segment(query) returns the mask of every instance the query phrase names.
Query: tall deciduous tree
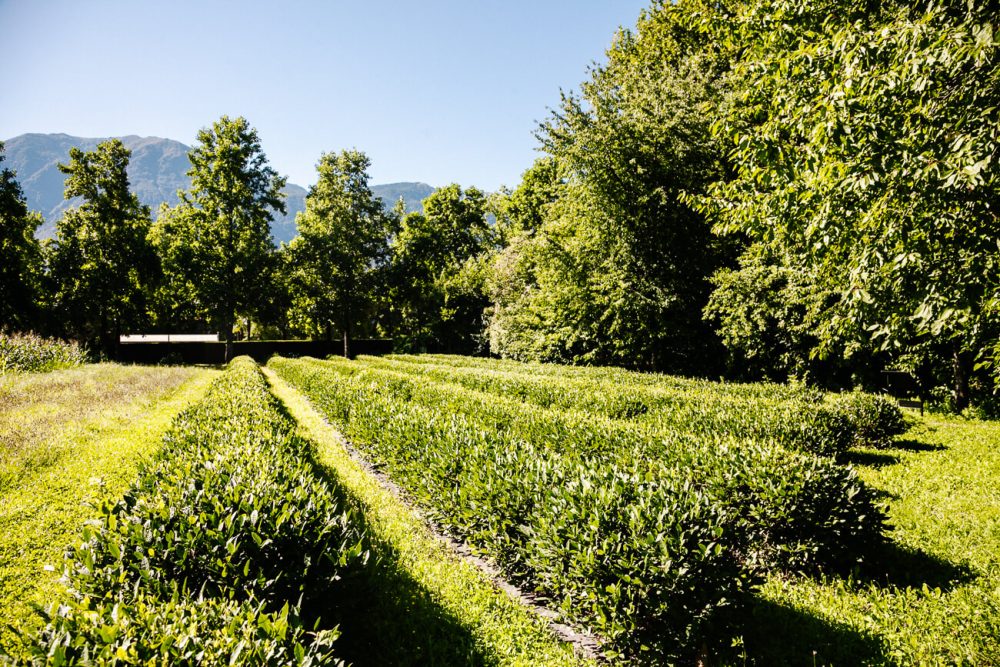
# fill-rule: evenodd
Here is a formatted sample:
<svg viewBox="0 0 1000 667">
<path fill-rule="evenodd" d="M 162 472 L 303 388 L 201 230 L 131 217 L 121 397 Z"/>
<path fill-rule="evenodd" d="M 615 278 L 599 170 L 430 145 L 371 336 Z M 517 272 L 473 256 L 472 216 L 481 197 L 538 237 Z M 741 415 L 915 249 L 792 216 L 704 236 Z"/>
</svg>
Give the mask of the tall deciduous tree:
<svg viewBox="0 0 1000 667">
<path fill-rule="evenodd" d="M 488 304 L 481 261 L 483 253 L 495 247 L 496 233 L 487 221 L 487 198 L 481 190 L 471 187 L 464 190 L 456 183 L 436 191 L 423 201 L 423 213 L 411 213 L 404 218 L 393 243 L 389 301 L 391 312 L 386 328 L 405 346 L 415 349 L 432 349 L 467 353 L 476 350 L 483 326 L 483 311 Z"/>
<path fill-rule="evenodd" d="M 48 263 L 49 277 L 55 288 L 53 301 L 54 315 L 65 323 L 67 333 L 101 347 L 106 353 L 111 353 L 117 345 L 118 336 L 127 329 L 142 325 L 147 316 L 146 303 L 147 290 L 157 271 L 157 258 L 146 238 L 151 224 L 150 212 L 131 191 L 126 171 L 131 153 L 119 140 L 113 139 L 100 143 L 92 152 L 71 148 L 69 163 L 58 166 L 65 175 L 65 195 L 67 199 L 82 198 L 82 204 L 67 211 L 57 224 L 55 241 L 51 248 Z"/>
<path fill-rule="evenodd" d="M 525 233 L 499 260 L 501 269 L 517 273 L 522 289 L 499 289 L 490 330 L 496 353 L 555 360 L 615 364 L 662 370 L 705 372 L 715 359 L 712 333 L 700 315 L 711 290 L 709 278 L 725 257 L 703 216 L 682 199 L 683 192 L 701 191 L 724 172 L 723 151 L 709 132 L 713 106 L 720 95 L 725 64 L 716 57 L 699 29 L 688 27 L 691 3 L 656 3 L 640 18 L 636 31 L 619 33 L 606 61 L 582 86 L 580 95 L 568 95 L 538 133 L 544 149 L 558 163 L 561 173 L 558 197 L 526 228 Z M 544 162 L 525 174 L 532 191 L 546 166 Z"/>
<path fill-rule="evenodd" d="M 40 246 L 34 235 L 42 217 L 29 211 L 22 191 L 12 170 L 4 168 L 0 170 L 0 330 L 11 329 L 23 330 L 33 328 L 37 321 L 38 282 L 41 256 Z M 4 146 L 0 141 L 0 167 L 4 159 Z"/>
<path fill-rule="evenodd" d="M 179 193 L 181 202 L 158 222 L 154 238 L 163 258 L 167 281 L 184 292 L 222 333 L 227 343 L 227 358 L 231 356 L 234 325 L 238 316 L 252 314 L 268 288 L 274 247 L 269 228 L 276 212 L 286 212 L 282 190 L 287 181 L 269 166 L 255 129 L 242 117 L 234 119 L 224 116 L 209 128 L 202 129 L 197 136 L 198 144 L 189 152 L 191 186 L 189 191 Z"/>
<path fill-rule="evenodd" d="M 376 283 L 388 258 L 388 241 L 393 219 L 369 187 L 369 158 L 360 151 L 346 150 L 337 154 L 324 152 L 317 166 L 318 180 L 306 196 L 306 209 L 296 217 L 298 235 L 289 246 L 289 263 L 292 268 L 291 284 L 294 296 L 293 308 L 303 325 L 315 334 L 336 327 L 342 332 L 344 356 L 349 356 L 352 331 L 362 324 L 370 331 L 373 318 L 370 307 L 374 304 Z"/>
<path fill-rule="evenodd" d="M 997 333 L 994 308 L 1000 284 L 1000 196 L 1000 51 L 995 34 L 999 14 L 992 5 L 960 2 L 922 5 L 771 0 L 749 3 L 725 21 L 713 24 L 716 40 L 741 46 L 730 81 L 737 94 L 716 122 L 716 134 L 734 148 L 735 177 L 718 183 L 700 205 L 714 218 L 718 232 L 743 234 L 775 255 L 793 256 L 820 289 L 834 294 L 815 324 L 816 353 L 848 353 L 873 341 L 882 349 L 900 354 L 929 343 L 951 348 L 955 400 L 959 409 L 968 403 L 971 365 Z"/>
</svg>

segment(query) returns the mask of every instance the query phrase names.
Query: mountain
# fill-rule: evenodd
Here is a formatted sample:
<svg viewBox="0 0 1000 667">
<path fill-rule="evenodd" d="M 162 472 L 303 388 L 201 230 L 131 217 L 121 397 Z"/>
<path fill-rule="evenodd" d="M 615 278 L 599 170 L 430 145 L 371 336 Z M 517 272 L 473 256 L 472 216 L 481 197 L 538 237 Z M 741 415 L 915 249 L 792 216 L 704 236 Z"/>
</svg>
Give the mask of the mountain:
<svg viewBox="0 0 1000 667">
<path fill-rule="evenodd" d="M 54 235 L 55 223 L 64 211 L 78 202 L 63 199 L 64 177 L 56 165 L 68 162 L 70 147 L 93 150 L 104 138 L 84 138 L 61 134 L 32 134 L 20 135 L 5 141 L 4 167 L 14 170 L 26 197 L 29 208 L 41 212 L 45 221 L 37 233 L 42 239 Z M 142 203 L 150 206 L 155 215 L 161 203 L 178 204 L 177 190 L 189 188 L 190 181 L 186 174 L 190 166 L 187 156 L 190 147 L 174 140 L 155 137 L 130 136 L 119 137 L 132 154 L 128 170 L 131 187 Z M 373 185 L 372 189 L 390 209 L 402 196 L 408 212 L 422 210 L 421 201 L 435 189 L 424 183 L 407 183 Z M 272 235 L 277 243 L 290 241 L 295 235 L 295 215 L 305 208 L 306 188 L 292 183 L 285 187 L 287 215 L 272 222 Z"/>
<path fill-rule="evenodd" d="M 422 212 L 422 201 L 436 190 L 435 188 L 425 183 L 417 182 L 401 182 L 387 184 L 373 185 L 371 189 L 375 195 L 381 198 L 385 207 L 391 209 L 401 197 L 404 201 L 407 213 L 414 212 Z"/>
</svg>

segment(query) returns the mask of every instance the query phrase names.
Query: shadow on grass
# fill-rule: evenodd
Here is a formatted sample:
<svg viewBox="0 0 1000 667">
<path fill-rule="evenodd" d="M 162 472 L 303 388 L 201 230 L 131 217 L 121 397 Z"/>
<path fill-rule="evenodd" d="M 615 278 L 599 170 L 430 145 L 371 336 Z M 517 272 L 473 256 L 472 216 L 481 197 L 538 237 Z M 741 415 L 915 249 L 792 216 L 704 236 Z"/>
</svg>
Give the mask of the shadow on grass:
<svg viewBox="0 0 1000 667">
<path fill-rule="evenodd" d="M 901 460 L 898 456 L 882 452 L 862 451 L 850 451 L 842 455 L 843 462 L 852 465 L 861 465 L 876 468 L 897 464 Z"/>
<path fill-rule="evenodd" d="M 357 667 L 397 665 L 401 666 L 418 665 L 440 666 L 467 665 L 487 666 L 499 664 L 497 658 L 485 654 L 467 628 L 435 601 L 427 590 L 406 573 L 393 555 L 381 544 L 372 548 L 380 552 L 378 559 L 370 564 L 366 571 L 347 584 L 341 607 L 336 613 L 342 634 L 335 644 L 336 656 Z"/>
<path fill-rule="evenodd" d="M 968 567 L 950 562 L 925 552 L 900 545 L 889 539 L 887 542 L 874 549 L 867 559 L 851 573 L 853 581 L 859 584 L 868 584 L 888 588 L 921 588 L 925 586 L 946 591 L 970 581 L 976 576 Z"/>
<path fill-rule="evenodd" d="M 905 451 L 916 452 L 943 451 L 946 447 L 939 444 L 933 444 L 910 438 L 896 440 L 886 449 L 896 449 Z"/>
<path fill-rule="evenodd" d="M 313 609 L 313 618 L 303 618 L 307 627 L 312 627 L 318 614 L 321 628 L 339 627 L 341 635 L 334 644 L 333 652 L 336 658 L 356 667 L 407 666 L 435 666 L 448 667 L 462 665 L 489 667 L 499 664 L 498 657 L 485 654 L 468 628 L 433 599 L 429 591 L 412 577 L 400 563 L 398 553 L 389 545 L 371 538 L 372 532 L 366 523 L 363 506 L 344 492 L 335 471 L 321 464 L 314 458 L 312 462 L 315 473 L 332 487 L 340 507 L 353 509 L 352 520 L 358 523 L 367 536 L 366 545 L 370 552 L 368 565 L 353 572 L 345 572 L 321 609 Z M 290 420 L 295 421 L 284 402 L 279 399 L 277 409 Z"/>
<path fill-rule="evenodd" d="M 877 637 L 843 624 L 834 623 L 809 613 L 755 597 L 748 606 L 745 624 L 742 629 L 745 663 L 751 665 L 786 666 L 892 664 L 883 641 Z M 727 664 L 739 664 L 743 661 L 738 648 L 733 648 L 735 653 Z"/>
</svg>

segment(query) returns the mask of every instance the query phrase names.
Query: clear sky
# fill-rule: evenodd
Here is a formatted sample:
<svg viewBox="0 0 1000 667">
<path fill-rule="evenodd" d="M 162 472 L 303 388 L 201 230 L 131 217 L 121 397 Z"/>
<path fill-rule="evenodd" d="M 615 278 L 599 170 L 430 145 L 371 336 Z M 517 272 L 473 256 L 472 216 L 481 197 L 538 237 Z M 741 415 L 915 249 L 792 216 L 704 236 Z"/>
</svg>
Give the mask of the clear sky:
<svg viewBox="0 0 1000 667">
<path fill-rule="evenodd" d="M 586 77 L 589 64 L 602 61 L 618 26 L 632 27 L 649 0 L 330 0 L 326 1 L 120 0 L 0 0 L 0 140 L 28 132 L 69 134 L 90 137 L 134 135 L 167 137 L 191 145 L 198 130 L 223 115 L 244 116 L 256 127 L 271 164 L 294 183 L 311 185 L 319 153 L 353 147 L 365 151 L 372 158 L 372 182 L 423 181 L 438 186 L 453 182 L 494 190 L 501 184 L 514 185 L 536 155 L 535 127 L 558 102 L 560 89 L 576 89 Z"/>
</svg>

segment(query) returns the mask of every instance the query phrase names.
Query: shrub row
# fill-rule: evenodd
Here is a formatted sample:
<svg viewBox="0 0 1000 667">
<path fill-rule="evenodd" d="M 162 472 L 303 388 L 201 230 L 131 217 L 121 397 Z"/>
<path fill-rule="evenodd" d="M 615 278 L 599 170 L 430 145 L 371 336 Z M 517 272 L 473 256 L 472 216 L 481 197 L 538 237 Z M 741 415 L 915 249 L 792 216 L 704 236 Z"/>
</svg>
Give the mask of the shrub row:
<svg viewBox="0 0 1000 667">
<path fill-rule="evenodd" d="M 610 653 L 655 661 L 692 659 L 701 641 L 725 637 L 726 612 L 767 569 L 803 566 L 855 555 L 861 545 L 878 541 L 884 519 L 854 473 L 828 460 L 757 442 L 676 434 L 670 439 L 650 435 L 630 423 L 554 410 L 347 361 L 273 359 L 268 365 L 307 395 L 373 462 L 383 466 L 444 525 L 496 560 L 513 579 L 523 581 L 562 610 L 568 619 L 595 629 L 607 639 Z"/>
<path fill-rule="evenodd" d="M 78 344 L 55 339 L 44 338 L 33 334 L 0 334 L 0 374 L 19 372 L 43 372 L 80 365 L 87 361 L 87 354 Z"/>
<path fill-rule="evenodd" d="M 338 634 L 330 619 L 341 578 L 361 568 L 366 560 L 362 536 L 350 514 L 342 509 L 332 488 L 317 476 L 311 464 L 311 444 L 295 435 L 295 425 L 270 394 L 261 372 L 249 358 L 236 359 L 200 402 L 178 416 L 165 438 L 162 452 L 121 500 L 106 499 L 99 506 L 99 518 L 85 529 L 82 542 L 68 553 L 65 577 L 71 592 L 71 602 L 52 609 L 34 652 L 35 664 L 222 664 L 312 665 L 337 663 L 329 647 Z"/>
<path fill-rule="evenodd" d="M 576 368 L 485 359 L 455 357 L 463 365 L 448 366 L 447 357 L 398 355 L 387 358 L 362 357 L 366 363 L 513 397 L 545 406 L 584 410 L 614 418 L 637 418 L 701 433 L 727 433 L 759 439 L 775 440 L 791 448 L 834 457 L 857 445 L 884 447 L 907 428 L 900 408 L 889 398 L 857 392 L 826 396 L 821 392 L 798 386 L 766 384 L 747 385 L 682 379 L 659 375 L 647 375 L 618 369 Z"/>
<path fill-rule="evenodd" d="M 481 368 L 456 368 L 426 363 L 416 364 L 398 360 L 363 357 L 359 360 L 369 366 L 388 369 L 440 382 L 457 384 L 475 390 L 514 398 L 540 406 L 566 410 L 577 410 L 614 419 L 629 419 L 662 432 L 684 432 L 702 435 L 726 435 L 776 442 L 789 448 L 827 456 L 839 456 L 855 443 L 857 430 L 847 410 L 820 402 L 822 398 L 799 392 L 783 400 L 728 394 L 716 387 L 694 384 L 687 389 L 611 383 L 571 377 L 541 376 Z"/>
</svg>

